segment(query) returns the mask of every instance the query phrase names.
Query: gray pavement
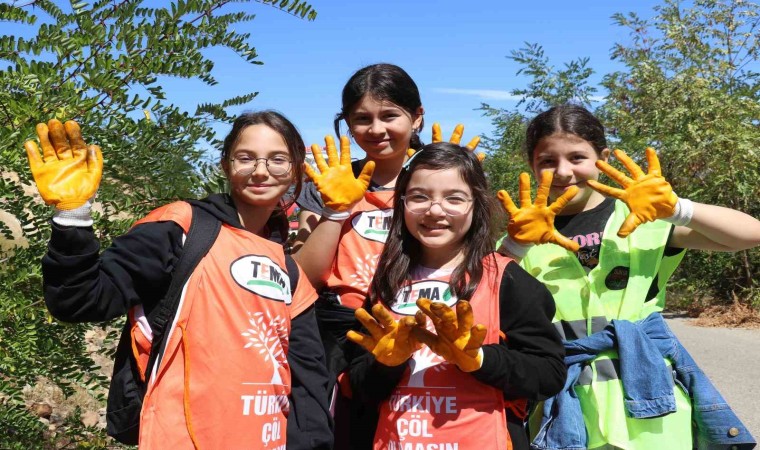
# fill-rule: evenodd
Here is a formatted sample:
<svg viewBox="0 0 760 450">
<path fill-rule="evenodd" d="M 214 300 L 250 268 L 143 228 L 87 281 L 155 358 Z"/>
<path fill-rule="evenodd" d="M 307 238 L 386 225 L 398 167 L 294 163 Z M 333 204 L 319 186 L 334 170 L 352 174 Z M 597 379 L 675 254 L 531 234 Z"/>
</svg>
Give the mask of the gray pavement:
<svg viewBox="0 0 760 450">
<path fill-rule="evenodd" d="M 701 368 L 707 375 L 752 434 L 756 440 L 760 439 L 760 330 L 753 330 L 733 328 L 713 328 L 692 326 L 690 319 L 672 315 L 666 315 L 667 323 Z"/>
</svg>

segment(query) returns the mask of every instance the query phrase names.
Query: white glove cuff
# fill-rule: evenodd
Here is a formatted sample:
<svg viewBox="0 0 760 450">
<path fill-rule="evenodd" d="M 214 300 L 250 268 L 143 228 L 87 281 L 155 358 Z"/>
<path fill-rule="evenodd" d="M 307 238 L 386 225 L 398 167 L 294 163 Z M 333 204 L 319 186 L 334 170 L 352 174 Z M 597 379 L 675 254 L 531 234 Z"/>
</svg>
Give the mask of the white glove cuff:
<svg viewBox="0 0 760 450">
<path fill-rule="evenodd" d="M 687 199 L 679 198 L 676 205 L 675 209 L 675 213 L 670 217 L 662 219 L 677 226 L 683 226 L 688 225 L 691 221 L 693 214 L 694 209 L 693 202 Z"/>
<path fill-rule="evenodd" d="M 350 216 L 351 212 L 350 210 L 342 212 L 335 211 L 330 208 L 325 206 L 323 208 L 321 216 L 328 220 L 335 221 L 342 221 L 348 219 Z"/>
<path fill-rule="evenodd" d="M 506 250 L 509 253 L 514 256 L 519 258 L 523 258 L 527 253 L 535 244 L 522 244 L 518 243 L 508 236 L 507 238 L 503 240 L 502 245 Z"/>
<path fill-rule="evenodd" d="M 62 210 L 56 209 L 52 220 L 56 223 L 63 226 L 82 227 L 88 227 L 93 225 L 93 220 L 91 216 L 92 203 L 88 200 L 85 204 L 78 208 L 70 210 Z"/>
<path fill-rule="evenodd" d="M 482 347 L 478 349 L 479 363 L 480 361 L 479 369 L 482 368 L 484 359 L 484 352 Z"/>
</svg>

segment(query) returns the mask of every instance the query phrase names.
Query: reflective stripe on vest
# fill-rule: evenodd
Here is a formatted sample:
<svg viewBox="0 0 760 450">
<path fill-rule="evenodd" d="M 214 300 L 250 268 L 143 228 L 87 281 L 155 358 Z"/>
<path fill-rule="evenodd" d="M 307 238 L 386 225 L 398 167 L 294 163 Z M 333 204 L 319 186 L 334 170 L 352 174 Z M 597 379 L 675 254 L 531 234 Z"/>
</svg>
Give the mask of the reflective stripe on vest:
<svg viewBox="0 0 760 450">
<path fill-rule="evenodd" d="M 575 321 L 559 320 L 555 321 L 554 325 L 563 340 L 571 340 L 587 335 L 587 331 L 590 329 L 592 334 L 603 330 L 609 323 L 606 317 L 602 316 L 590 317 L 589 319 L 573 320 Z"/>
<path fill-rule="evenodd" d="M 594 376 L 594 371 L 591 365 L 586 365 L 582 371 L 576 384 L 577 385 L 590 385 L 593 381 L 597 381 L 601 382 L 619 379 L 620 367 L 618 359 L 597 359 L 595 362 L 596 376 Z"/>
</svg>

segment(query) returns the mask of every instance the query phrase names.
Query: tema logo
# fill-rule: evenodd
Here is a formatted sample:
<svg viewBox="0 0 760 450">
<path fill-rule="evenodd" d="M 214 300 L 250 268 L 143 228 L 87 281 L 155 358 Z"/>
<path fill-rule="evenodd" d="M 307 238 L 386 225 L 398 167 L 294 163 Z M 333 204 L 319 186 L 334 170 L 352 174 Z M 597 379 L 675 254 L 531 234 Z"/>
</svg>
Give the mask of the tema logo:
<svg viewBox="0 0 760 450">
<path fill-rule="evenodd" d="M 392 209 L 384 209 L 382 210 L 366 211 L 355 215 L 352 219 L 352 226 L 363 238 L 374 241 L 385 243 L 389 232 L 393 211 Z"/>
<path fill-rule="evenodd" d="M 269 258 L 265 256 L 248 255 L 240 258 L 233 262 L 230 268 L 230 272 L 233 278 L 239 285 L 245 289 L 261 296 L 272 300 L 284 302 L 287 304 L 291 303 L 290 281 L 287 273 Z"/>
<path fill-rule="evenodd" d="M 450 307 L 457 303 L 457 298 L 453 295 L 447 282 L 437 281 L 422 281 L 413 283 L 411 286 L 400 291 L 396 298 L 396 302 L 391 308 L 395 313 L 409 316 L 413 316 L 417 311 L 416 301 L 421 298 L 427 298 L 433 301 L 442 302 Z"/>
</svg>

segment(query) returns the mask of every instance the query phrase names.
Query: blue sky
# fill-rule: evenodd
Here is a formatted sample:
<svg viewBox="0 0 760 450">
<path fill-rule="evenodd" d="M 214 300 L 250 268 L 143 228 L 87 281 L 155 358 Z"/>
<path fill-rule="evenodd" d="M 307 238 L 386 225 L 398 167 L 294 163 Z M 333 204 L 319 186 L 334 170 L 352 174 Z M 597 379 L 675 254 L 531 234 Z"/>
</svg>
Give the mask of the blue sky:
<svg viewBox="0 0 760 450">
<path fill-rule="evenodd" d="M 613 43 L 628 41 L 627 30 L 612 24 L 611 16 L 616 12 L 635 11 L 646 18 L 653 14 L 654 1 L 549 1 L 515 2 L 503 0 L 457 1 L 403 1 L 399 0 L 338 2 L 333 0 L 314 0 L 310 3 L 320 13 L 314 23 L 298 20 L 269 6 L 253 3 L 248 5 L 258 16 L 245 26 L 265 65 L 249 66 L 230 55 L 222 55 L 214 71 L 221 85 L 206 89 L 198 83 L 173 83 L 167 89 L 180 101 L 211 100 L 253 90 L 260 91 L 259 96 L 243 109 L 275 108 L 287 115 L 299 128 L 307 143 L 321 143 L 325 133 L 331 133 L 334 115 L 340 109 L 340 91 L 352 73 L 365 65 L 378 62 L 391 62 L 404 68 L 418 84 L 426 112 L 423 141 L 430 141 L 430 125 L 436 121 L 441 123 L 445 133 L 458 122 L 466 124 L 465 139 L 477 134 L 488 135 L 493 131 L 490 121 L 476 110 L 483 101 L 499 107 L 512 107 L 515 103 L 508 94 L 512 89 L 525 86 L 525 80 L 514 75 L 519 66 L 505 57 L 528 42 L 540 43 L 552 62 L 557 65 L 581 56 L 588 56 L 599 77 L 615 67 L 609 56 Z M 363 154 L 357 146 L 355 157 Z"/>
<path fill-rule="evenodd" d="M 511 50 L 518 49 L 528 42 L 541 44 L 553 64 L 558 65 L 576 58 L 588 56 L 598 78 L 617 67 L 609 55 L 614 42 L 628 42 L 628 31 L 613 24 L 610 16 L 616 12 L 634 11 L 645 17 L 653 15 L 652 7 L 660 2 L 649 0 L 607 2 L 597 1 L 547 1 L 515 2 L 506 0 L 454 1 L 353 0 L 349 2 L 330 0 L 313 0 L 309 3 L 319 12 L 316 21 L 310 22 L 295 18 L 270 6 L 255 2 L 235 5 L 231 8 L 244 8 L 258 15 L 254 20 L 237 26 L 237 31 L 250 33 L 263 65 L 250 65 L 229 51 L 218 49 L 206 52 L 217 62 L 212 74 L 220 83 L 210 88 L 199 81 L 168 78 L 162 80 L 171 101 L 193 112 L 197 103 L 218 101 L 255 90 L 261 93 L 250 104 L 230 110 L 236 113 L 245 110 L 272 108 L 281 111 L 297 125 L 307 143 L 322 143 L 324 135 L 332 132 L 332 120 L 339 109 L 341 89 L 352 73 L 365 65 L 378 62 L 390 62 L 403 67 L 418 84 L 426 112 L 423 141 L 429 141 L 432 122 L 441 122 L 445 135 L 459 122 L 466 124 L 465 140 L 476 134 L 491 135 L 491 122 L 477 110 L 482 101 L 504 109 L 516 105 L 508 94 L 512 89 L 524 87 L 526 79 L 515 76 L 518 65 L 507 58 Z M 216 128 L 221 138 L 229 130 L 229 126 L 221 125 Z M 361 157 L 364 153 L 356 147 L 352 156 Z M 155 5 L 165 0 L 152 0 Z"/>
</svg>

